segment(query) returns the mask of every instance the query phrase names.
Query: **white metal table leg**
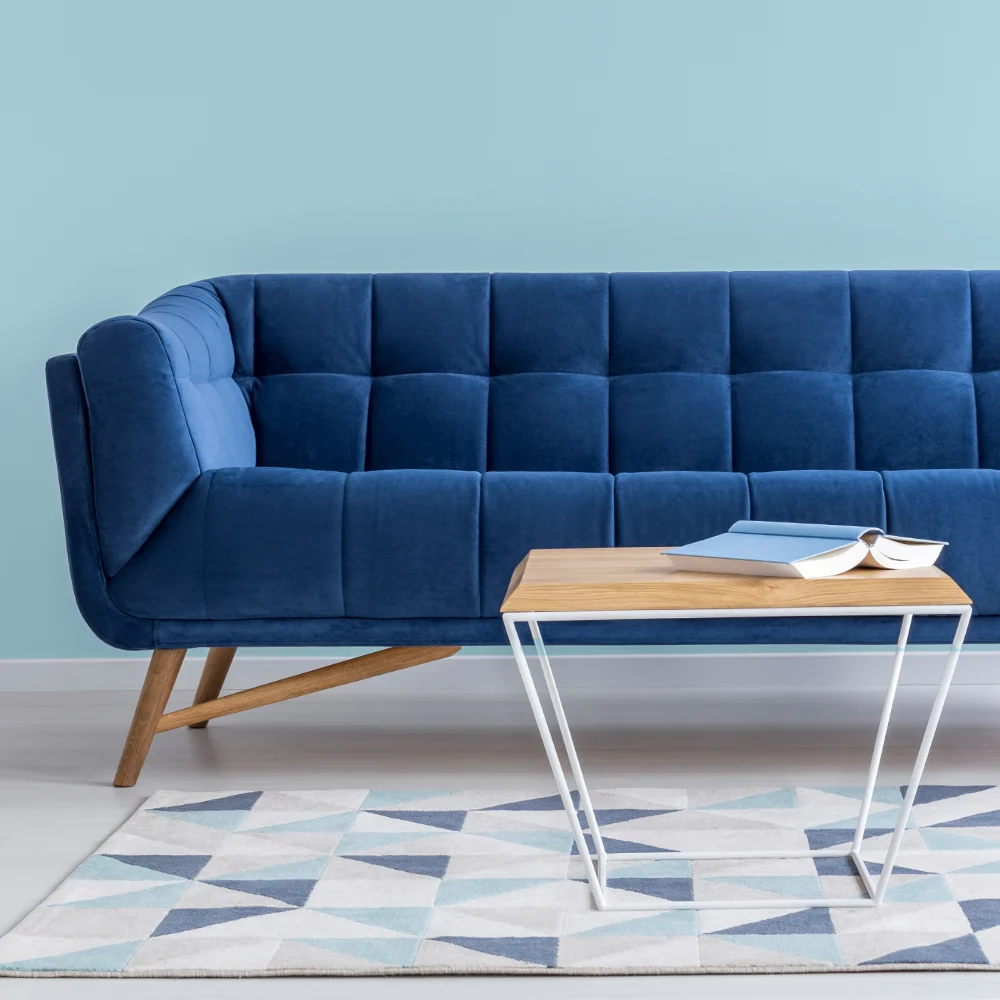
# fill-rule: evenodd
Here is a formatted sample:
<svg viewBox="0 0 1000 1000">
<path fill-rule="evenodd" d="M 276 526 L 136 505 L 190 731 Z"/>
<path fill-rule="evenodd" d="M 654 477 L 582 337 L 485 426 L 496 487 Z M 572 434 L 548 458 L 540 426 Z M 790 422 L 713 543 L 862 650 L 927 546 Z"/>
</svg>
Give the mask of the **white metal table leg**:
<svg viewBox="0 0 1000 1000">
<path fill-rule="evenodd" d="M 561 762 L 518 635 L 516 624 L 505 617 L 504 624 L 541 739 L 578 849 L 597 908 L 601 910 L 607 908 L 604 887 L 594 865 L 589 846 L 579 822 L 576 806 L 573 802 L 571 792 L 566 781 Z"/>
<path fill-rule="evenodd" d="M 598 910 L 721 909 L 867 907 L 880 905 L 884 897 L 972 615 L 971 606 L 957 606 L 932 610 L 918 607 L 850 609 L 867 614 L 891 610 L 903 617 L 851 849 L 671 852 L 607 854 L 549 658 L 539 630 L 539 620 L 584 620 L 584 616 L 571 613 L 503 615 L 504 624 L 542 741 Z M 753 900 L 646 900 L 614 905 L 606 898 L 608 860 L 723 860 L 842 857 L 852 860 L 868 895 L 862 898 Z M 960 615 L 950 652 L 910 778 L 909 785 L 877 884 L 860 854 L 914 613 L 956 613 Z M 517 631 L 517 620 L 528 624 L 572 773 L 596 851 L 597 867 L 586 839 L 541 700 Z M 701 617 L 707 612 L 669 612 L 588 614 L 585 618 L 654 617 Z M 800 609 L 712 611 L 717 617 L 772 616 L 806 613 Z M 842 609 L 828 609 L 828 613 L 845 613 Z"/>
<path fill-rule="evenodd" d="M 970 606 L 960 616 L 951 648 L 911 774 L 903 804 L 900 810 L 897 825 L 888 849 L 874 895 L 875 904 L 879 905 L 884 898 L 913 804 L 955 670 L 972 613 Z"/>
<path fill-rule="evenodd" d="M 607 866 L 607 857 L 602 837 L 569 726 L 537 621 L 531 620 L 529 624 L 531 634 L 563 743 L 580 798 L 580 805 L 586 817 L 598 860 L 598 874 L 602 887 L 606 890 Z"/>
</svg>

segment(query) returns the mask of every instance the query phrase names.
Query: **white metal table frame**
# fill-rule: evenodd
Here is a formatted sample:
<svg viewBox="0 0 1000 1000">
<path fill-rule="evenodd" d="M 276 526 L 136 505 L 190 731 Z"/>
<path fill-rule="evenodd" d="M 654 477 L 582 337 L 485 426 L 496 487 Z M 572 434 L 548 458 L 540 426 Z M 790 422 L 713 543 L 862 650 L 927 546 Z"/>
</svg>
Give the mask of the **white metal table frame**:
<svg viewBox="0 0 1000 1000">
<path fill-rule="evenodd" d="M 832 907 L 871 907 L 880 905 L 884 899 L 973 611 L 971 605 L 935 605 L 931 606 L 897 606 L 608 611 L 560 611 L 503 613 L 503 621 L 569 824 L 598 910 L 623 911 L 682 909 L 746 909 Z M 853 842 L 849 849 L 726 851 L 607 853 L 539 627 L 541 622 L 610 620 L 787 617 L 821 617 L 825 616 L 859 617 L 864 616 L 901 617 L 901 625 Z M 608 863 L 613 861 L 674 860 L 750 860 L 815 858 L 847 857 L 855 866 L 867 895 L 855 898 L 815 898 L 764 900 L 646 900 L 620 904 L 609 901 L 607 890 Z M 958 616 L 957 627 L 899 813 L 898 820 L 877 882 L 868 868 L 861 850 L 913 616 Z M 594 846 L 594 854 L 587 843 L 564 771 L 517 629 L 518 622 L 528 624 L 561 738 Z"/>
</svg>

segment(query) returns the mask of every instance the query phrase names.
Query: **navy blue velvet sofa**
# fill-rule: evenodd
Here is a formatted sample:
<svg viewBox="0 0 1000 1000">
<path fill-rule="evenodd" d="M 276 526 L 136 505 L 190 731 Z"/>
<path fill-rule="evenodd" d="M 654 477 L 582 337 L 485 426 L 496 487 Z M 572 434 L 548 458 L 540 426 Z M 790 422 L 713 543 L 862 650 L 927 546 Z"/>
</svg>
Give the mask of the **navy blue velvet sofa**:
<svg viewBox="0 0 1000 1000">
<path fill-rule="evenodd" d="M 534 274 L 243 275 L 198 282 L 169 291 L 137 314 L 101 322 L 82 335 L 76 354 L 51 359 L 47 379 L 72 578 L 80 611 L 96 634 L 114 647 L 154 651 L 115 783 L 134 785 L 154 733 L 449 655 L 462 645 L 506 644 L 498 610 L 513 569 L 531 547 L 670 546 L 719 532 L 740 518 L 846 522 L 949 541 L 942 563 L 975 602 L 969 642 L 1000 642 L 1000 585 L 994 570 L 1000 545 L 1000 272 L 870 272 Z M 899 625 L 894 618 L 551 623 L 549 641 L 569 643 L 892 643 Z M 384 646 L 385 650 L 242 694 L 219 696 L 237 646 Z M 186 648 L 211 647 L 193 707 L 163 715 Z M 915 620 L 912 640 L 950 641 L 951 620 Z"/>
<path fill-rule="evenodd" d="M 950 541 L 942 564 L 976 601 L 969 641 L 1000 641 L 1000 588 L 995 571 L 1000 537 L 1000 272 L 900 271 L 892 272 L 276 275 L 226 277 L 175 288 L 133 316 L 106 320 L 84 333 L 76 354 L 51 359 L 47 375 L 73 582 L 81 613 L 100 638 L 122 649 L 222 646 L 504 644 L 498 609 L 513 568 L 530 547 L 680 544 L 724 529 L 740 517 L 851 522 Z M 761 620 L 568 623 L 550 626 L 551 641 L 587 643 L 892 642 L 897 624 L 883 619 Z M 950 621 L 915 622 L 916 640 L 946 640 Z"/>
</svg>

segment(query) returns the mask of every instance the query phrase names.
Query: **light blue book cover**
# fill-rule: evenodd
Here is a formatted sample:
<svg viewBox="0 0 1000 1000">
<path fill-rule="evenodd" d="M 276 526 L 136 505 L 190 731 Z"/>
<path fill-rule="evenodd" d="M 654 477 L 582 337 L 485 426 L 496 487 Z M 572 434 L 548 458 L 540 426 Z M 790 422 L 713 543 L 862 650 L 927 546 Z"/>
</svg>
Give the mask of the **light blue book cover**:
<svg viewBox="0 0 1000 1000">
<path fill-rule="evenodd" d="M 878 527 L 742 520 L 734 523 L 727 532 L 664 552 L 676 568 L 694 571 L 808 578 L 836 575 L 858 566 L 886 569 L 909 569 L 932 566 L 946 543 L 890 536 Z"/>
</svg>

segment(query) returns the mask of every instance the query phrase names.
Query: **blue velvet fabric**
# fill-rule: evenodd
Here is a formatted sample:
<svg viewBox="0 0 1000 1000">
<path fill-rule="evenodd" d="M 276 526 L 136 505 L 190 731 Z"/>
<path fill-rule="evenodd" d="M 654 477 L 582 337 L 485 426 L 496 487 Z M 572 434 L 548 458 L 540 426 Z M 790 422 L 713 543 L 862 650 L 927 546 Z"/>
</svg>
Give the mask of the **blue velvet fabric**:
<svg viewBox="0 0 1000 1000">
<path fill-rule="evenodd" d="M 615 543 L 624 546 L 677 546 L 726 531 L 735 521 L 751 517 L 747 477 L 739 472 L 665 472 L 624 473 L 617 476 L 615 486 Z"/>
<path fill-rule="evenodd" d="M 479 521 L 481 476 L 478 472 L 412 469 L 352 473 L 347 480 L 344 508 L 344 590 L 346 615 L 367 618 L 449 618 L 478 617 L 480 604 L 479 565 Z"/>
<path fill-rule="evenodd" d="M 487 472 L 482 479 L 480 558 L 481 572 L 481 615 L 496 616 L 515 567 L 531 548 L 603 547 L 614 544 L 614 480 L 609 474 L 570 472 Z"/>
<path fill-rule="evenodd" d="M 82 336 L 76 357 L 52 359 L 47 376 L 72 575 L 80 609 L 98 636 L 123 648 L 175 645 L 462 643 L 503 642 L 497 611 L 514 567 L 530 547 L 677 544 L 723 530 L 738 517 L 887 524 L 889 530 L 950 540 L 943 564 L 977 601 L 972 641 L 1000 638 L 1000 585 L 992 571 L 1000 525 L 1000 272 L 851 272 L 544 274 L 235 275 L 174 289 L 134 316 L 104 321 Z M 894 632 L 890 622 L 801 621 L 613 623 L 553 626 L 553 640 L 602 642 L 853 641 Z M 915 626 L 914 636 L 945 636 L 946 623 Z"/>
</svg>

